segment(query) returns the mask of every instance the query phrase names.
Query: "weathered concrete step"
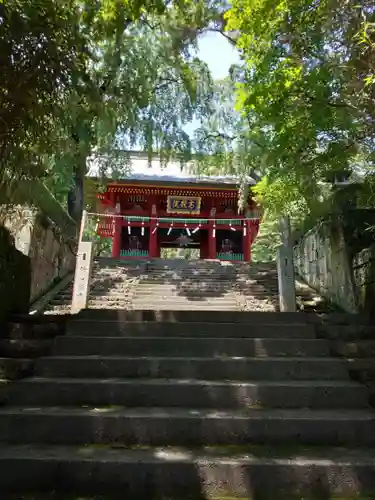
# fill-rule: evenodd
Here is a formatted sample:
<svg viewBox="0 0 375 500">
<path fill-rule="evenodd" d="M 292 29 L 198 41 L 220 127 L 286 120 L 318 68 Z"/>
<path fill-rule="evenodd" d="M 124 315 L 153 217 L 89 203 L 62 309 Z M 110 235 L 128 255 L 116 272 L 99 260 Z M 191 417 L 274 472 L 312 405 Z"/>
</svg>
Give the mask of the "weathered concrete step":
<svg viewBox="0 0 375 500">
<path fill-rule="evenodd" d="M 277 281 L 266 281 L 268 280 L 257 281 L 257 284 L 241 282 L 230 279 L 224 280 L 217 279 L 213 280 L 208 280 L 204 277 L 198 277 L 193 280 L 185 279 L 153 279 L 141 280 L 136 286 L 137 289 L 149 289 L 162 288 L 166 289 L 174 287 L 188 289 L 198 289 L 199 287 L 206 290 L 219 288 L 223 290 L 241 289 L 248 291 L 262 291 L 270 289 L 277 293 L 278 288 Z"/>
<path fill-rule="evenodd" d="M 0 405 L 3 405 L 6 400 L 7 400 L 11 384 L 13 384 L 8 380 L 10 379 L 0 379 Z"/>
<path fill-rule="evenodd" d="M 2 339 L 6 338 L 14 340 L 37 340 L 50 339 L 56 336 L 64 333 L 67 320 L 65 316 L 60 316 L 60 320 L 55 316 L 51 315 L 47 317 L 43 315 L 19 315 L 6 324 L 5 328 L 1 330 L 1 337 Z"/>
<path fill-rule="evenodd" d="M 97 321 L 95 320 L 124 322 L 129 321 L 147 322 L 154 321 L 160 322 L 164 321 L 171 322 L 199 322 L 222 323 L 272 324 L 313 323 L 320 322 L 319 318 L 314 315 L 299 313 L 256 312 L 258 311 L 239 312 L 231 312 L 225 311 L 219 312 L 201 311 L 203 312 L 191 311 L 166 310 L 160 311 L 156 310 L 152 311 L 148 310 L 127 311 L 129 310 L 115 311 L 107 309 L 93 311 L 89 309 L 84 309 L 75 317 L 75 321 L 84 320 Z"/>
<path fill-rule="evenodd" d="M 234 291 L 221 294 L 222 293 L 212 293 L 198 292 L 200 293 L 191 292 L 165 293 L 157 290 L 151 293 L 134 293 L 132 296 L 134 301 L 143 301 L 147 304 L 149 302 L 156 305 L 161 304 L 164 306 L 170 304 L 174 306 L 174 307 L 179 304 L 183 305 L 187 303 L 198 304 L 202 301 L 217 303 L 223 303 L 229 301 L 238 301 L 247 298 L 241 294 Z M 251 297 L 260 300 L 278 296 L 274 294 L 263 292 L 256 294 L 251 293 L 246 296 Z"/>
<path fill-rule="evenodd" d="M 375 358 L 358 358 L 354 359 L 347 359 L 345 360 L 347 367 L 348 372 L 349 372 L 352 379 L 359 381 L 362 383 L 370 383 L 375 381 Z"/>
<path fill-rule="evenodd" d="M 104 407 L 100 408 L 24 408 L 12 407 L 0 410 L 0 442 L 19 444 L 29 443 L 74 445 L 81 444 L 102 444 L 145 445 L 160 446 L 164 445 L 181 446 L 257 444 L 294 444 L 375 446 L 375 412 L 355 410 L 338 411 L 296 410 L 248 410 L 244 411 L 180 410 L 172 408 L 132 409 Z"/>
<path fill-rule="evenodd" d="M 183 337 L 110 337 L 67 336 L 55 338 L 53 351 L 54 355 L 86 355 L 117 356 L 121 355 L 132 356 L 144 356 L 207 357 L 230 356 L 263 357 L 296 356 L 320 357 L 329 355 L 329 345 L 327 340 L 305 339 L 245 338 Z"/>
<path fill-rule="evenodd" d="M 134 298 L 153 297 L 151 298 L 160 297 L 170 297 L 170 300 L 174 299 L 174 301 L 180 297 L 182 298 L 187 297 L 187 298 L 192 297 L 222 298 L 235 296 L 242 292 L 235 289 L 217 290 L 205 290 L 183 289 L 160 289 L 156 287 L 152 289 L 136 289 L 133 294 Z M 252 296 L 260 297 L 270 294 L 269 290 L 265 291 L 264 289 L 258 291 L 248 290 L 247 294 L 251 293 Z M 111 292 L 111 296 L 121 296 L 121 294 L 115 294 Z"/>
<path fill-rule="evenodd" d="M 213 358 L 145 357 L 61 356 L 63 357 L 46 357 L 38 361 L 35 374 L 50 377 L 105 378 L 156 378 L 220 380 L 261 380 L 265 381 L 270 380 L 278 381 L 283 380 L 349 380 L 346 363 L 341 359 L 321 358 L 241 358 L 237 357 Z"/>
<path fill-rule="evenodd" d="M 221 311 L 236 311 L 240 310 L 239 305 L 235 302 L 230 303 L 228 302 L 224 304 L 222 303 L 216 303 L 213 301 L 195 301 L 197 302 L 187 300 L 184 304 L 180 302 L 175 305 L 175 310 L 198 311 L 214 311 L 212 312 Z M 140 301 L 132 301 L 132 309 L 137 310 L 145 309 L 148 305 L 151 311 L 156 309 L 161 310 L 171 310 L 174 304 L 169 301 L 153 303 L 150 303 L 146 300 L 142 300 Z"/>
<path fill-rule="evenodd" d="M 333 352 L 334 352 L 338 355 L 345 357 L 371 358 L 375 357 L 375 340 L 359 340 L 357 341 L 348 342 L 334 341 L 331 343 Z"/>
<path fill-rule="evenodd" d="M 352 343 L 371 341 L 375 338 L 375 326 L 371 325 L 351 324 L 345 325 L 341 325 L 321 324 L 317 326 L 317 331 L 321 337 L 327 338 L 333 341 L 337 341 L 347 343 L 349 350 Z"/>
<path fill-rule="evenodd" d="M 144 292 L 148 291 L 152 291 L 157 289 L 169 291 L 197 291 L 202 290 L 209 292 L 228 290 L 239 290 L 244 289 L 254 291 L 264 291 L 264 287 L 262 283 L 257 285 L 234 282 L 227 282 L 223 283 L 217 282 L 208 283 L 206 282 L 202 283 L 201 279 L 197 279 L 194 283 L 189 282 L 187 283 L 183 282 L 163 283 L 158 284 L 152 283 L 147 283 L 144 281 L 139 282 L 136 287 L 136 290 Z M 276 285 L 269 283 L 269 285 L 277 292 L 277 283 Z"/>
<path fill-rule="evenodd" d="M 152 294 L 139 294 L 133 296 L 133 302 L 138 302 L 143 301 L 147 303 L 160 304 L 164 305 L 173 304 L 173 306 L 180 304 L 183 305 L 187 303 L 194 305 L 204 302 L 220 303 L 221 304 L 230 303 L 238 301 L 238 295 L 234 294 L 213 295 L 207 295 L 203 294 L 199 295 L 193 294 L 180 294 L 182 295 L 174 294 L 165 294 L 156 292 Z"/>
<path fill-rule="evenodd" d="M 155 336 L 164 337 L 192 336 L 220 337 L 259 338 L 293 338 L 312 339 L 316 338 L 314 324 L 309 324 L 297 323 L 288 325 L 279 323 L 271 324 L 212 323 L 206 322 L 176 323 L 178 322 L 140 322 L 94 321 L 79 321 L 71 320 L 67 326 L 67 333 L 71 335 L 88 336 L 111 336 L 140 337 Z"/>
<path fill-rule="evenodd" d="M 367 388 L 354 382 L 342 381 L 284 381 L 230 382 L 174 379 L 112 379 L 40 378 L 36 377 L 19 381 L 14 384 L 8 396 L 10 403 L 20 406 L 29 404 L 46 406 L 119 405 L 129 407 L 170 407 L 193 408 L 242 408 L 256 405 L 266 408 L 301 408 L 330 409 L 341 408 L 350 409 L 367 407 Z"/>
<path fill-rule="evenodd" d="M 191 300 L 180 301 L 175 304 L 171 301 L 164 300 L 156 302 L 150 302 L 147 300 L 133 300 L 131 304 L 133 310 L 144 309 L 148 306 L 152 310 L 158 309 L 159 310 L 176 308 L 176 310 L 187 310 L 194 311 L 198 310 L 217 311 L 225 310 L 230 311 L 234 311 L 239 310 L 239 306 L 237 302 L 233 300 L 234 301 L 221 302 L 223 301 L 216 302 L 213 300 L 189 301 Z"/>
<path fill-rule="evenodd" d="M 4 357 L 15 358 L 34 358 L 49 354 L 51 349 L 53 340 L 37 339 L 38 340 L 26 339 L 13 339 L 9 338 L 7 339 L 0 339 L 0 356 Z"/>
<path fill-rule="evenodd" d="M 147 500 L 188 500 L 228 498 L 258 498 L 262 500 L 320 499 L 337 497 L 344 498 L 370 498 L 375 490 L 375 453 L 373 449 L 358 450 L 344 449 L 303 449 L 295 451 L 260 446 L 233 450 L 208 447 L 197 451 L 178 448 L 158 448 L 126 450 L 92 446 L 78 447 L 3 445 L 0 450 L 0 488 L 3 494 L 19 492 L 40 492 L 53 491 L 67 494 L 84 495 L 117 495 L 120 490 L 128 499 Z"/>
<path fill-rule="evenodd" d="M 35 364 L 35 359 L 13 358 L 0 358 L 0 379 L 15 380 L 32 374 Z"/>
<path fill-rule="evenodd" d="M 129 287 L 123 287 L 123 289 L 119 288 L 112 288 L 112 287 L 108 290 L 109 289 L 103 290 L 91 290 L 89 294 L 89 297 L 93 297 L 110 296 L 119 296 L 128 295 L 133 292 L 132 291 Z M 71 300 L 72 298 L 72 294 L 66 293 L 62 293 L 56 297 L 62 299 L 67 300 Z"/>
<path fill-rule="evenodd" d="M 143 302 L 147 307 L 150 303 L 154 305 L 156 309 L 161 305 L 165 308 L 169 305 L 175 307 L 179 305 L 184 306 L 190 303 L 193 307 L 202 303 L 222 304 L 231 303 L 236 303 L 244 300 L 244 298 L 241 294 L 233 293 L 228 293 L 221 295 L 199 294 L 165 294 L 156 292 L 152 294 L 134 294 L 131 301 L 139 303 Z M 262 300 L 272 297 L 268 294 L 256 295 L 252 294 L 251 297 L 258 300 Z"/>
<path fill-rule="evenodd" d="M 327 324 L 334 325 L 366 325 L 370 326 L 375 324 L 375 318 L 370 314 L 356 314 L 337 312 L 331 312 L 329 313 L 321 314 L 320 316 L 323 321 Z"/>
</svg>

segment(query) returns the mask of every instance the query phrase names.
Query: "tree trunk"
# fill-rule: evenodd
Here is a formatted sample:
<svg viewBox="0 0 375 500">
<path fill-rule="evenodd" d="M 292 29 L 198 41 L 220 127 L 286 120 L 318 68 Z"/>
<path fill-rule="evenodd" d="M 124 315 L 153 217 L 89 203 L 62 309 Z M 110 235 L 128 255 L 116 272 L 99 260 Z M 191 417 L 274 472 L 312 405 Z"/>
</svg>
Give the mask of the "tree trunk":
<svg viewBox="0 0 375 500">
<path fill-rule="evenodd" d="M 84 208 L 84 195 L 83 191 L 84 181 L 84 176 L 83 172 L 78 168 L 75 173 L 74 180 L 74 184 L 73 188 L 69 191 L 68 196 L 68 212 L 71 217 L 79 224 L 81 220 L 83 208 Z"/>
</svg>

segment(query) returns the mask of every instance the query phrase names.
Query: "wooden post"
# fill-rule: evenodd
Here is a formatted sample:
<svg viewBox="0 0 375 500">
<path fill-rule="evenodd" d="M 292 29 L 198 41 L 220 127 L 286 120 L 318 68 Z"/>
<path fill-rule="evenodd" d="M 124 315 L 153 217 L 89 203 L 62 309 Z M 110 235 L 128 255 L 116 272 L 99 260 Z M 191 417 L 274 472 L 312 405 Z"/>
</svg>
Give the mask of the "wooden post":
<svg viewBox="0 0 375 500">
<path fill-rule="evenodd" d="M 120 258 L 121 248 L 121 239 L 122 225 L 120 217 L 115 217 L 114 224 L 114 233 L 112 243 L 112 257 L 118 259 Z"/>
<path fill-rule="evenodd" d="M 149 257 L 152 258 L 157 258 L 160 254 L 158 248 L 158 238 L 157 223 L 157 219 L 151 219 L 150 225 L 149 246 Z"/>
<path fill-rule="evenodd" d="M 277 250 L 277 264 L 278 278 L 279 296 L 280 312 L 296 312 L 296 301 L 295 278 L 293 255 L 293 248 L 291 238 L 291 230 L 289 217 L 283 217 L 280 221 L 280 230 L 282 243 Z"/>
</svg>

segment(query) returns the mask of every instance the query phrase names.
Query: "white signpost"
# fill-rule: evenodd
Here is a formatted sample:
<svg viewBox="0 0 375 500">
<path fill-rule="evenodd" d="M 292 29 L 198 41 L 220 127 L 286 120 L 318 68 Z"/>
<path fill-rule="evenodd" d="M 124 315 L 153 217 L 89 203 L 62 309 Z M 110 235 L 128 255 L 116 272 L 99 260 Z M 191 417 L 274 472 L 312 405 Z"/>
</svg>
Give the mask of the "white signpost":
<svg viewBox="0 0 375 500">
<path fill-rule="evenodd" d="M 283 217 L 280 221 L 280 231 L 282 240 L 282 244 L 277 249 L 277 268 L 278 278 L 279 300 L 280 312 L 296 312 L 296 300 L 295 277 L 293 254 L 293 248 L 291 238 L 291 230 L 289 217 Z"/>
<path fill-rule="evenodd" d="M 86 308 L 87 306 L 90 287 L 91 273 L 94 254 L 94 244 L 90 241 L 83 241 L 84 229 L 87 219 L 87 212 L 84 211 L 81 223 L 80 233 L 74 280 L 72 302 L 71 310 L 72 314 L 78 313 L 82 309 Z"/>
</svg>

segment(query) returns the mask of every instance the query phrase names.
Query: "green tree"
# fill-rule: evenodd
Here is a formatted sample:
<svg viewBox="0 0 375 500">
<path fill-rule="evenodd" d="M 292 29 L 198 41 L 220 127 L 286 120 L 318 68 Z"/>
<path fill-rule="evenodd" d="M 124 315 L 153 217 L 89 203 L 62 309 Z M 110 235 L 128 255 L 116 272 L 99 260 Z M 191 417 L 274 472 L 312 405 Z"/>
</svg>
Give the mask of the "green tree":
<svg viewBox="0 0 375 500">
<path fill-rule="evenodd" d="M 336 174 L 351 171 L 356 166 L 359 153 L 372 165 L 374 137 L 374 88 L 371 76 L 373 72 L 373 32 L 374 10 L 371 2 L 365 0 L 342 2 L 327 0 L 313 3 L 305 0 L 280 1 L 272 5 L 265 0 L 235 0 L 231 11 L 228 15 L 229 27 L 240 31 L 241 35 L 237 42 L 245 63 L 242 81 L 239 85 L 237 107 L 248 119 L 250 136 L 262 145 L 261 154 L 271 189 L 274 182 L 285 185 L 284 192 L 295 193 L 295 201 L 303 197 L 309 211 L 322 194 L 322 182 Z"/>
<path fill-rule="evenodd" d="M 203 170 L 237 174 L 239 179 L 254 170 L 263 180 L 256 189 L 258 197 L 267 208 L 268 214 L 289 213 L 299 220 L 314 213 L 318 215 L 331 208 L 333 198 L 329 181 L 349 175 L 365 177 L 362 202 L 369 204 L 374 198 L 374 96 L 374 22 L 375 13 L 372 3 L 367 0 L 340 2 L 333 0 L 314 2 L 303 0 L 279 1 L 272 3 L 265 0 L 233 0 L 232 8 L 226 15 L 227 29 L 239 33 L 236 43 L 242 57 L 242 65 L 232 70 L 232 88 L 236 94 L 236 104 L 232 104 L 221 125 L 205 123 L 203 127 L 203 136 L 210 137 L 212 141 L 199 142 L 197 147 L 210 157 L 211 166 L 203 162 Z M 221 132 L 215 135 L 211 133 L 215 128 Z"/>
<path fill-rule="evenodd" d="M 39 156 L 41 151 L 48 151 L 51 144 L 50 136 L 54 126 L 54 121 L 62 105 L 65 95 L 84 69 L 86 54 L 82 49 L 84 40 L 77 29 L 79 14 L 76 3 L 72 0 L 64 2 L 56 2 L 49 0 L 34 2 L 22 0 L 0 2 L 0 65 L 1 71 L 0 100 L 0 190 L 3 194 L 9 186 L 9 180 L 13 178 L 38 177 L 43 173 Z"/>
<path fill-rule="evenodd" d="M 121 145 L 139 145 L 149 151 L 158 150 L 163 163 L 175 155 L 185 162 L 190 153 L 190 140 L 182 128 L 195 114 L 200 115 L 206 112 L 211 83 L 207 68 L 193 55 L 196 36 L 206 28 L 214 29 L 226 6 L 219 2 L 181 0 L 166 2 L 160 0 L 129 2 L 125 0 L 72 0 L 68 2 L 17 0 L 1 2 L 0 7 L 0 41 L 2 78 L 1 87 L 0 133 L 1 181 L 3 187 L 11 185 L 10 179 L 42 177 L 61 201 L 68 199 L 69 212 L 79 220 L 83 201 L 82 190 L 88 155 L 106 154 Z"/>
</svg>

